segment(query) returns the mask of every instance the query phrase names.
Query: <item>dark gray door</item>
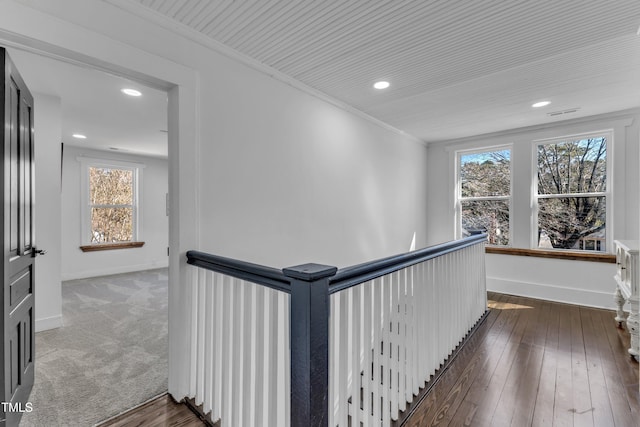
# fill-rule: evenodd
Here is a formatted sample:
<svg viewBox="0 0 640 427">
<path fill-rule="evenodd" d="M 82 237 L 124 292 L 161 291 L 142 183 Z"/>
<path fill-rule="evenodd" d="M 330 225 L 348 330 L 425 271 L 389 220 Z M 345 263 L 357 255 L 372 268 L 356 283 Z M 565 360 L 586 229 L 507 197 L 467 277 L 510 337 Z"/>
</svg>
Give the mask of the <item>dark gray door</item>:
<svg viewBox="0 0 640 427">
<path fill-rule="evenodd" d="M 36 250 L 34 246 L 34 151 L 33 128 L 33 98 L 4 49 L 0 48 L 0 57 L 2 73 L 2 106 L 0 112 L 3 119 L 2 141 L 4 149 L 4 159 L 1 176 L 3 180 L 4 198 L 4 207 L 2 211 L 4 248 L 2 305 L 3 313 L 3 339 L 2 364 L 3 368 L 2 417 L 0 425 L 17 426 L 23 412 L 32 408 L 27 403 L 34 379 L 34 286 Z"/>
</svg>

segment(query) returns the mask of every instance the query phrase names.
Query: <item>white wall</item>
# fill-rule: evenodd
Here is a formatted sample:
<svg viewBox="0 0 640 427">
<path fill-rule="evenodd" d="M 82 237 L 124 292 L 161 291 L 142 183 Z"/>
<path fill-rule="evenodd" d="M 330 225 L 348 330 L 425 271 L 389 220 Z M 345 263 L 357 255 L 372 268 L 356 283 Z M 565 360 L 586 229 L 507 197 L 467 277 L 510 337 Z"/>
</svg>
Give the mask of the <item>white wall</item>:
<svg viewBox="0 0 640 427">
<path fill-rule="evenodd" d="M 198 73 L 198 94 L 199 134 L 202 142 L 199 155 L 201 173 L 199 177 L 200 249 L 218 254 L 281 267 L 303 262 L 320 262 L 342 266 L 408 250 L 415 232 L 417 248 L 425 245 L 426 148 L 414 140 L 376 125 L 219 53 L 130 15 L 126 15 L 104 3 L 64 1 L 55 5 L 41 1 L 27 1 L 40 9 L 64 19 L 82 23 L 90 22 L 94 30 L 190 67 Z"/>
<path fill-rule="evenodd" d="M 36 234 L 35 241 L 38 248 L 47 251 L 46 255 L 36 257 L 35 294 L 35 327 L 37 331 L 59 327 L 62 323 L 61 302 L 61 196 L 61 173 L 60 169 L 61 141 L 61 100 L 57 97 L 34 93 L 34 108 L 35 160 L 36 164 L 35 181 L 36 200 L 35 217 Z"/>
<path fill-rule="evenodd" d="M 425 244 L 426 218 L 426 148 L 326 103 L 241 66 L 233 66 L 234 79 L 223 85 L 203 85 L 201 96 L 212 108 L 204 134 L 212 135 L 211 142 L 201 146 L 201 247 L 206 251 L 277 267 L 284 267 L 309 262 L 322 263 L 341 267 L 409 250 L 414 234 L 419 248 Z M 225 99 L 224 104 L 216 105 L 216 99 Z"/>
<path fill-rule="evenodd" d="M 417 248 L 426 242 L 426 148 L 410 138 L 377 125 L 281 81 L 206 47 L 207 42 L 190 40 L 133 15 L 109 3 L 95 0 L 63 0 L 52 2 L 42 0 L 4 1 L 0 22 L 0 40 L 40 49 L 144 81 L 169 84 L 169 167 L 171 203 L 170 234 L 170 363 L 169 391 L 178 400 L 188 394 L 188 363 L 180 349 L 188 345 L 189 297 L 186 287 L 185 250 L 199 249 L 276 266 L 284 266 L 310 261 L 342 265 L 406 251 L 415 235 Z M 125 8 L 133 3 L 112 1 Z"/>
<path fill-rule="evenodd" d="M 428 152 L 429 205 L 427 214 L 429 219 L 428 240 L 431 244 L 451 239 L 455 234 L 455 211 L 454 206 L 455 176 L 454 167 L 456 150 L 512 144 L 513 210 L 511 214 L 513 218 L 511 234 L 513 248 L 531 248 L 531 179 L 533 175 L 532 146 L 534 140 L 609 129 L 614 129 L 613 145 L 608 147 L 608 155 L 613 158 L 611 179 L 613 206 L 613 239 L 638 239 L 640 235 L 638 224 L 639 208 L 640 178 L 637 160 L 639 155 L 639 139 L 638 135 L 640 112 L 635 110 L 578 120 L 561 122 L 549 126 L 529 128 L 491 135 L 430 145 Z M 493 291 L 599 307 L 614 308 L 613 300 L 615 264 L 537 258 L 506 255 L 487 254 L 487 287 Z"/>
<path fill-rule="evenodd" d="M 5 1 L 0 2 L 0 44 L 28 50 L 106 71 L 168 91 L 168 108 L 170 200 L 169 234 L 171 247 L 169 277 L 169 315 L 172 320 L 169 325 L 169 390 L 178 401 L 189 394 L 188 365 L 183 349 L 189 345 L 189 298 L 184 284 L 187 279 L 186 261 L 184 255 L 187 250 L 198 246 L 197 190 L 199 131 L 200 123 L 198 95 L 198 76 L 195 70 L 165 58 L 163 54 L 153 54 L 117 40 L 118 36 L 126 32 L 144 31 L 134 23 L 124 29 L 118 28 L 118 24 L 127 20 L 127 16 L 102 2 L 94 1 L 59 2 L 54 9 L 64 16 L 72 16 L 86 7 L 94 8 L 92 23 L 106 22 L 111 38 L 85 26 L 86 19 L 76 15 L 76 24 L 26 6 L 26 2 Z M 34 6 L 50 6 L 49 2 L 37 2 Z M 119 16 L 107 18 L 114 14 Z"/>
<path fill-rule="evenodd" d="M 168 191 L 168 172 L 167 161 L 162 159 L 129 155 L 85 149 L 65 145 L 63 159 L 62 204 L 62 279 L 66 280 L 164 267 L 168 265 L 167 249 L 168 245 L 168 218 L 166 214 L 166 195 Z M 141 227 L 139 231 L 139 240 L 146 242 L 142 248 L 136 248 L 89 252 L 82 252 L 79 247 L 81 243 L 81 179 L 82 169 L 78 157 L 83 157 L 134 162 L 143 164 L 140 191 Z"/>
</svg>

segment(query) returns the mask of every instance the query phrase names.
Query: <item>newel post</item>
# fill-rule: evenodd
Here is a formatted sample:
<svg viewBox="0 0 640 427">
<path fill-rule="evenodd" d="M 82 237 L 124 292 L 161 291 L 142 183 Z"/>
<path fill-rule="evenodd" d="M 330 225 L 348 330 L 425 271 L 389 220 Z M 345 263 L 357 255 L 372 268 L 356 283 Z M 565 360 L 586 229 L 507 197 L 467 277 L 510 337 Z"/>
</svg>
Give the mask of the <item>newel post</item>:
<svg viewBox="0 0 640 427">
<path fill-rule="evenodd" d="M 291 391 L 291 427 L 327 427 L 329 404 L 328 400 L 329 374 L 329 278 L 336 274 L 338 268 L 319 264 L 306 264 L 283 269 L 283 273 L 292 279 L 291 284 L 290 329 Z"/>
</svg>

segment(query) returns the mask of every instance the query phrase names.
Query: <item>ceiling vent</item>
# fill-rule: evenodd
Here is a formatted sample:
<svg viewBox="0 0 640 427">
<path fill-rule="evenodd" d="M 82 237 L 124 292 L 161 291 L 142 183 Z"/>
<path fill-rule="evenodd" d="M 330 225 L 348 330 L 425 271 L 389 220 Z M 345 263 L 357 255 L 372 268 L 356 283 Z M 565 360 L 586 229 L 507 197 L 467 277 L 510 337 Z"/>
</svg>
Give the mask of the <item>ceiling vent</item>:
<svg viewBox="0 0 640 427">
<path fill-rule="evenodd" d="M 571 108 L 569 109 L 552 112 L 547 113 L 547 115 L 553 117 L 553 116 L 557 116 L 574 113 L 578 111 L 581 108 L 577 107 L 575 108 Z"/>
</svg>

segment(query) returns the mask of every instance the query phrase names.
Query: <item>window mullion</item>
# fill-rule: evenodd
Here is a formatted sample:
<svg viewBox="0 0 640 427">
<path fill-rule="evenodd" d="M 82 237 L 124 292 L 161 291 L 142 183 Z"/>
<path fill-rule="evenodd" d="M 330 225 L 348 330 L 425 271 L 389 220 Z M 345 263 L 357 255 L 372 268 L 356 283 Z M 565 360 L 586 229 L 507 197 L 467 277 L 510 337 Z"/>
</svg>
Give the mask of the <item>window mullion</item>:
<svg viewBox="0 0 640 427">
<path fill-rule="evenodd" d="M 539 194 L 535 196 L 540 199 L 557 198 L 568 198 L 581 197 L 579 198 L 588 197 L 604 197 L 608 196 L 608 192 L 595 192 L 591 193 L 576 193 L 554 194 Z"/>
<path fill-rule="evenodd" d="M 134 205 L 130 204 L 90 204 L 91 209 L 92 208 L 134 208 Z"/>
<path fill-rule="evenodd" d="M 462 202 L 467 201 L 490 201 L 495 200 L 497 201 L 504 200 L 508 201 L 511 197 L 512 196 L 479 196 L 475 197 L 460 197 L 460 201 Z"/>
</svg>

